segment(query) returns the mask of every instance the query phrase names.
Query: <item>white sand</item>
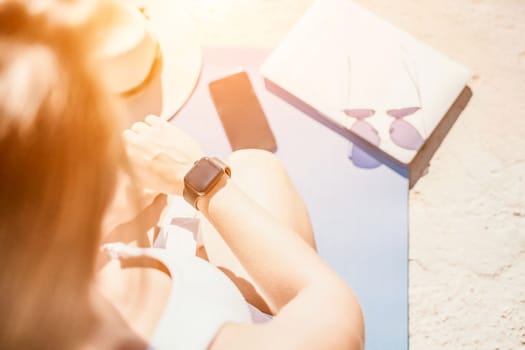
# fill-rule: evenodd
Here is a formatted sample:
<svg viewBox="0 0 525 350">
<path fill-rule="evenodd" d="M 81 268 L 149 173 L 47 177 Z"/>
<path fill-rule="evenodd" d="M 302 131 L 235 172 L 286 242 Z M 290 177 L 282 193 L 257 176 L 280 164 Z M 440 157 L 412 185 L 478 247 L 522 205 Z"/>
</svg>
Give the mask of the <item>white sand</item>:
<svg viewBox="0 0 525 350">
<path fill-rule="evenodd" d="M 475 76 L 469 84 L 473 92 L 472 99 L 432 160 L 430 173 L 415 186 L 410 196 L 410 349 L 525 349 L 525 0 L 421 0 L 358 0 L 365 6 L 471 69 Z M 196 0 L 190 5 L 200 25 L 204 45 L 274 46 L 310 4 L 311 0 Z"/>
</svg>

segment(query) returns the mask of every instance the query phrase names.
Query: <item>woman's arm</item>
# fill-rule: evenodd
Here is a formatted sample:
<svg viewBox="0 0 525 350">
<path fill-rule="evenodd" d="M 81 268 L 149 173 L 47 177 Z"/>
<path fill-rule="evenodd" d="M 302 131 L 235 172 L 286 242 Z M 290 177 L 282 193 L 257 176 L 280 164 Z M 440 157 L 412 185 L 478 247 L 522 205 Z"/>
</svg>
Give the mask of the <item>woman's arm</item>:
<svg viewBox="0 0 525 350">
<path fill-rule="evenodd" d="M 271 322 L 262 326 L 227 325 L 219 332 L 211 349 L 253 348 L 314 349 L 359 349 L 363 347 L 364 337 L 363 320 L 358 302 L 349 288 L 319 257 L 311 247 L 289 228 L 276 220 L 255 202 L 241 191 L 232 180 L 224 180 L 217 190 L 199 201 L 199 208 L 220 233 L 250 275 L 263 291 L 272 310 L 278 314 Z"/>
<path fill-rule="evenodd" d="M 350 288 L 323 262 L 312 248 L 291 228 L 271 215 L 232 181 L 223 177 L 223 182 L 214 191 L 199 201 L 199 208 L 220 234 L 244 267 L 263 292 L 271 309 L 276 315 L 272 321 L 262 325 L 227 324 L 219 331 L 211 349 L 362 349 L 364 341 L 364 326 L 360 307 Z M 145 123 L 138 123 L 125 133 L 130 149 L 132 160 L 138 167 L 146 186 L 155 190 L 175 194 L 181 194 L 184 175 L 203 154 L 193 141 L 188 143 L 188 137 L 172 125 L 155 117 L 148 117 Z"/>
</svg>

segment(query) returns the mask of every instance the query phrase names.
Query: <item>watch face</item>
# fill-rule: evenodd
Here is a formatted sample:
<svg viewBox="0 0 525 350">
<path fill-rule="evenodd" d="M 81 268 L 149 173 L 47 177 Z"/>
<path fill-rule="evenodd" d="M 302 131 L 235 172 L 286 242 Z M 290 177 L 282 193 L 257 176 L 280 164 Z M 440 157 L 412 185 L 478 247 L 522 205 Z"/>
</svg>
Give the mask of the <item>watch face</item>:
<svg viewBox="0 0 525 350">
<path fill-rule="evenodd" d="M 208 159 L 204 158 L 197 162 L 193 168 L 187 173 L 184 179 L 185 185 L 192 188 L 196 192 L 202 194 L 206 194 L 221 178 L 223 173 L 223 169 Z"/>
</svg>

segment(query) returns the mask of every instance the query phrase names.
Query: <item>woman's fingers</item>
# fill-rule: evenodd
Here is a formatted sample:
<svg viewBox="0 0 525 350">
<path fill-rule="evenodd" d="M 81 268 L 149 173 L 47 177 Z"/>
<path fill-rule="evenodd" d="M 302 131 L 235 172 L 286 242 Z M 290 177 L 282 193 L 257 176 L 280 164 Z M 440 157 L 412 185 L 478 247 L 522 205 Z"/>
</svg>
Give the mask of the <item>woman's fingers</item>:
<svg viewBox="0 0 525 350">
<path fill-rule="evenodd" d="M 125 141 L 127 151 L 130 159 L 136 163 L 140 161 L 146 161 L 152 158 L 152 152 L 147 146 L 144 142 L 143 137 L 133 131 L 128 129 L 123 132 L 123 136 Z"/>
<path fill-rule="evenodd" d="M 135 132 L 129 129 L 128 129 L 123 132 L 123 137 L 126 144 L 127 148 L 133 147 L 134 148 L 144 148 L 145 144 L 144 143 L 144 138 L 142 135 Z"/>
<path fill-rule="evenodd" d="M 147 131 L 150 127 L 150 126 L 143 122 L 137 122 L 132 125 L 131 130 L 137 133 L 143 133 Z"/>
<path fill-rule="evenodd" d="M 149 115 L 145 118 L 145 122 L 150 125 L 153 126 L 159 125 L 164 123 L 168 123 L 165 120 L 155 115 Z"/>
<path fill-rule="evenodd" d="M 138 135 L 130 129 L 126 129 L 123 133 L 123 136 L 126 142 L 127 141 L 133 142 L 137 139 Z"/>
</svg>

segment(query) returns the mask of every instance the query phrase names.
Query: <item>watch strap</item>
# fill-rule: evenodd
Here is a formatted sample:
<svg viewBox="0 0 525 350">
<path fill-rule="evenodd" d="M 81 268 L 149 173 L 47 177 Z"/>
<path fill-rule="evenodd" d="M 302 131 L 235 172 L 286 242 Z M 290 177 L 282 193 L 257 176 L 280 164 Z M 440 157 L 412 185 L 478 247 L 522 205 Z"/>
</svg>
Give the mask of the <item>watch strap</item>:
<svg viewBox="0 0 525 350">
<path fill-rule="evenodd" d="M 231 170 L 228 164 L 227 164 L 220 159 L 216 157 L 212 157 L 210 158 L 209 158 L 212 162 L 216 164 L 223 169 L 224 173 L 229 177 L 231 177 Z"/>
</svg>

